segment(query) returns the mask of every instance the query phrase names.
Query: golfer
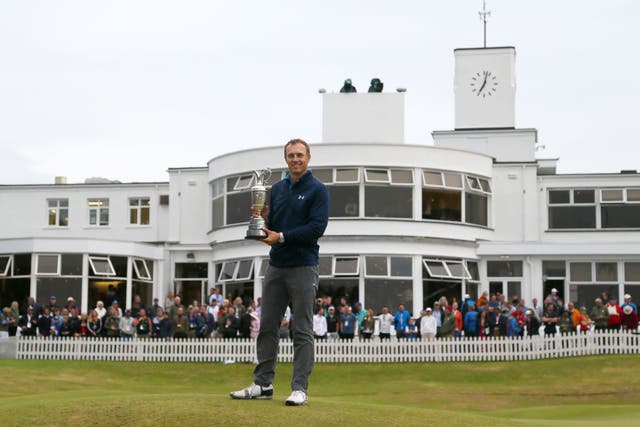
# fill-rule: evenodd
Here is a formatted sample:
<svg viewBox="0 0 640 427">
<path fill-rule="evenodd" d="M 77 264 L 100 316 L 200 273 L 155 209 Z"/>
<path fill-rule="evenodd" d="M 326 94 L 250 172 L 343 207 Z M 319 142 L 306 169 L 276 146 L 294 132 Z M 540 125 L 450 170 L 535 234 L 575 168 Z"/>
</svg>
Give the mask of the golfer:
<svg viewBox="0 0 640 427">
<path fill-rule="evenodd" d="M 307 404 L 308 381 L 314 365 L 313 307 L 318 285 L 318 240 L 323 234 L 328 223 L 329 201 L 327 188 L 307 170 L 310 159 L 309 145 L 301 139 L 293 139 L 285 145 L 284 152 L 288 170 L 285 178 L 272 186 L 265 229 L 267 237 L 261 241 L 271 246 L 269 265 L 264 277 L 262 298 L 263 302 L 259 333 L 257 339 L 257 355 L 258 363 L 254 371 L 254 382 L 246 388 L 229 394 L 234 399 L 272 399 L 274 391 L 272 383 L 274 378 L 279 341 L 278 329 L 286 309 L 289 304 L 293 315 L 292 328 L 294 347 L 293 377 L 291 383 L 292 394 L 286 400 L 286 405 L 297 406 Z"/>
</svg>

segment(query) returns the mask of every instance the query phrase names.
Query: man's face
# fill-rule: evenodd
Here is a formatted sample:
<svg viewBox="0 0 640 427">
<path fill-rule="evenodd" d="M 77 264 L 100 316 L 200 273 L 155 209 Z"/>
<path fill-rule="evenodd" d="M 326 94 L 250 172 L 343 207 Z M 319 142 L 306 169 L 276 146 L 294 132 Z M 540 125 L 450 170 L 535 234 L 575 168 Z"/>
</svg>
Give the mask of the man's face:
<svg viewBox="0 0 640 427">
<path fill-rule="evenodd" d="M 285 159 L 289 169 L 290 175 L 296 179 L 302 176 L 307 170 L 308 163 L 310 159 L 310 155 L 308 154 L 304 145 L 299 143 L 295 143 L 286 147 Z"/>
</svg>

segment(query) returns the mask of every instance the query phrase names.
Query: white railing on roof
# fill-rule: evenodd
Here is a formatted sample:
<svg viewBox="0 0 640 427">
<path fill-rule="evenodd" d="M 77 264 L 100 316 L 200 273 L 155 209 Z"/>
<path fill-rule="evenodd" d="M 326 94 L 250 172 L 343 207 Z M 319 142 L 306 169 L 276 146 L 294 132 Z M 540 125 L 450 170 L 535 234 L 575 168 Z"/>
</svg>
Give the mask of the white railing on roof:
<svg viewBox="0 0 640 427">
<path fill-rule="evenodd" d="M 548 336 L 446 339 L 439 339 L 432 341 L 410 340 L 391 340 L 315 341 L 315 362 L 320 363 L 373 363 L 428 362 L 505 361 L 544 359 L 604 354 L 640 354 L 640 335 L 623 331 L 598 331 L 591 333 Z M 150 339 L 138 339 L 100 338 L 96 339 L 78 338 L 63 339 L 34 337 L 19 337 L 17 343 L 17 359 L 67 360 L 145 361 L 152 362 L 255 362 L 255 340 L 244 339 L 230 340 L 212 340 L 192 339 L 165 341 Z M 293 362 L 293 342 L 286 339 L 280 341 L 279 362 Z"/>
</svg>

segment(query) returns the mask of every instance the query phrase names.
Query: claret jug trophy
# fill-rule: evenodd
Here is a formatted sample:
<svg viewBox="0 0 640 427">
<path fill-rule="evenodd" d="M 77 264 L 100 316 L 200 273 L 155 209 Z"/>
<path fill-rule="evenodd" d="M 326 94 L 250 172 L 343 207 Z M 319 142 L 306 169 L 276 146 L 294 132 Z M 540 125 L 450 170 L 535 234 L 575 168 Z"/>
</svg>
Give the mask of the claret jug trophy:
<svg viewBox="0 0 640 427">
<path fill-rule="evenodd" d="M 262 229 L 265 225 L 265 221 L 262 217 L 262 211 L 265 205 L 266 201 L 267 188 L 265 183 L 268 181 L 271 176 L 271 170 L 267 168 L 268 169 L 254 171 L 255 179 L 255 185 L 251 187 L 251 211 L 252 213 L 245 239 L 261 240 L 267 237 L 267 235 Z"/>
</svg>

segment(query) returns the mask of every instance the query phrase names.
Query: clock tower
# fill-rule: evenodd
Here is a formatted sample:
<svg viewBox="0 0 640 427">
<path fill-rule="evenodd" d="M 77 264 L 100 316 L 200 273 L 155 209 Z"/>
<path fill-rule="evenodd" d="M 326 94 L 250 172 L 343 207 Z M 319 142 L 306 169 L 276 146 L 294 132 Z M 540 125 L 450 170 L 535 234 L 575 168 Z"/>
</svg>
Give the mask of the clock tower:
<svg viewBox="0 0 640 427">
<path fill-rule="evenodd" d="M 454 82 L 455 102 L 455 129 L 514 129 L 515 122 L 515 47 L 492 47 L 490 48 L 467 48 L 455 50 L 455 78 Z"/>
</svg>

